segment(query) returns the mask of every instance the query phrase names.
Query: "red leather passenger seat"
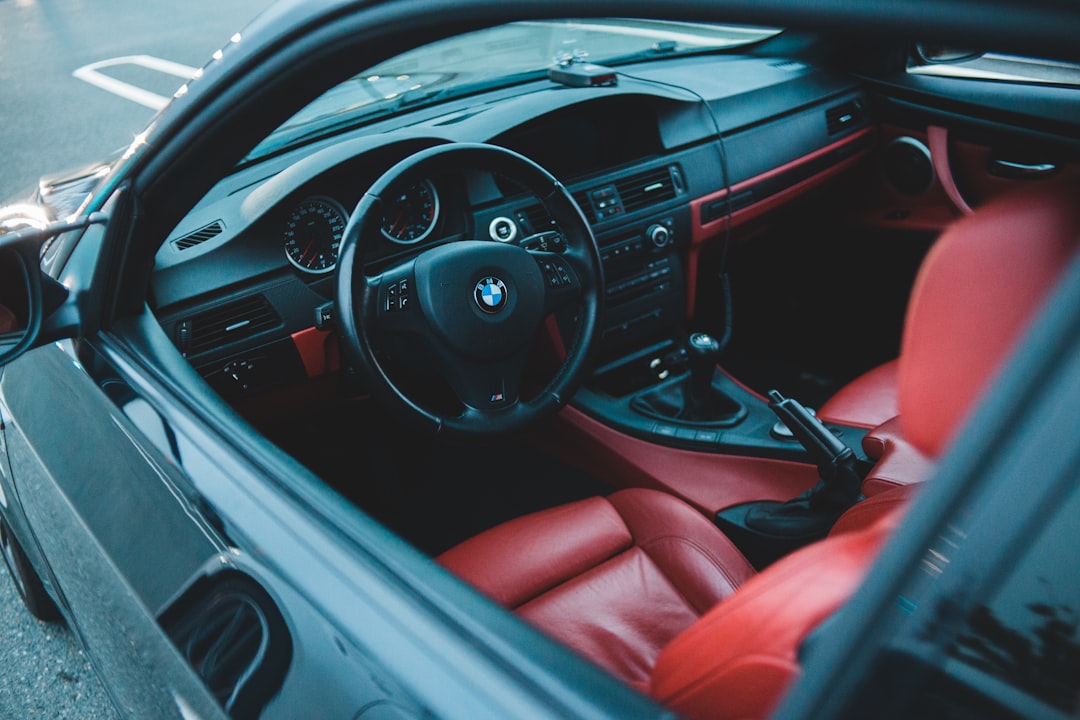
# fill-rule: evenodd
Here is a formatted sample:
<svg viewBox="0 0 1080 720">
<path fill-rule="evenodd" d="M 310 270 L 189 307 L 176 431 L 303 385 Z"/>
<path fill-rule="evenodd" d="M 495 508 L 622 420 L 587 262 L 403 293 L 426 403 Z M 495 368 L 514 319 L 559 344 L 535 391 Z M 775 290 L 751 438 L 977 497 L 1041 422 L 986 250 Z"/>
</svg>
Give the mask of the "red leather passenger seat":
<svg viewBox="0 0 1080 720">
<path fill-rule="evenodd" d="M 652 490 L 627 490 L 519 518 L 475 537 L 440 556 L 439 561 L 467 581 L 593 661 L 682 714 L 703 718 L 750 718 L 766 716 L 799 671 L 797 651 L 805 636 L 851 597 L 919 487 L 879 468 L 880 491 L 842 516 L 828 538 L 797 551 L 755 576 L 744 558 L 709 520 L 678 499 Z M 893 465 L 901 473 L 941 454 L 1080 244 L 1080 206 L 1067 194 L 997 200 L 955 224 L 935 246 L 921 270 L 910 302 L 898 374 L 901 435 L 923 457 Z"/>
<path fill-rule="evenodd" d="M 1026 237 L 1060 238 L 1071 220 L 1063 208 L 1057 212 L 1044 212 L 1055 203 L 1068 203 L 1068 193 L 1056 190 L 1052 193 L 1021 193 L 1003 198 L 978 210 L 973 224 L 958 223 L 946 233 L 955 234 L 955 227 L 982 227 L 987 237 L 952 252 L 965 255 L 965 262 L 957 262 L 937 276 L 944 286 L 940 290 L 942 298 L 948 300 L 952 293 L 983 296 L 1006 316 L 1000 319 L 1001 325 L 1010 325 L 1014 319 L 1009 314 L 1018 311 L 1022 314 L 1031 309 L 1031 300 L 1042 298 L 1048 284 L 1040 282 L 1037 271 L 1028 275 L 1035 281 L 1026 285 L 1022 278 L 1013 279 L 1008 276 L 1012 268 L 1040 259 L 1027 256 Z M 900 377 L 904 354 L 913 346 L 910 339 L 905 337 L 901 358 L 873 368 L 844 386 L 818 409 L 819 416 L 824 420 L 873 429 L 902 412 Z M 929 308 L 943 318 L 951 317 L 956 337 L 965 338 L 980 332 L 986 323 L 999 322 L 989 307 L 979 316 L 983 322 L 970 322 L 964 313 L 947 313 L 948 305 L 930 301 Z M 928 324 L 926 339 L 916 340 L 915 346 L 925 352 L 940 353 L 942 357 L 967 358 L 967 354 L 954 355 L 933 346 L 931 335 L 946 336 Z M 947 375 L 963 385 L 982 374 L 960 367 Z M 1019 302 L 1013 303 L 1006 291 L 1023 293 Z M 982 254 L 975 246 L 984 242 L 992 251 Z M 954 392 L 948 384 L 938 389 L 946 393 Z M 912 327 L 910 309 L 906 328 L 909 333 Z M 1053 257 L 1054 249 L 1048 245 L 1042 247 Z M 983 353 L 982 358 L 998 357 L 992 353 Z M 912 294 L 913 300 L 920 291 L 917 285 Z M 961 301 L 956 307 L 965 309 L 969 306 Z M 909 379 L 907 388 L 912 389 L 915 379 Z"/>
<path fill-rule="evenodd" d="M 898 384 L 899 368 L 899 360 L 893 360 L 870 370 L 851 381 L 825 402 L 818 410 L 818 416 L 824 421 L 839 423 L 866 428 L 875 428 L 899 414 Z"/>
</svg>

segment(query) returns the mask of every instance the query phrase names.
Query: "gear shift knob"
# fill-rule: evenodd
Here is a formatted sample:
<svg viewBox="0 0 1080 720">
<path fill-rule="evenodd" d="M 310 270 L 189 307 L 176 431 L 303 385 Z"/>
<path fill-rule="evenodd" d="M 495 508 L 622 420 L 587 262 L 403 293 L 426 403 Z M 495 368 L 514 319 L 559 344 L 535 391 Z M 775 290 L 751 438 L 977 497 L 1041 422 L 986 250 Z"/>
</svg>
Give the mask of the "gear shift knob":
<svg viewBox="0 0 1080 720">
<path fill-rule="evenodd" d="M 718 341 L 707 333 L 694 333 L 690 335 L 687 347 L 690 373 L 687 399 L 696 403 L 702 403 L 707 402 L 714 372 L 719 359 L 721 349 Z"/>
</svg>

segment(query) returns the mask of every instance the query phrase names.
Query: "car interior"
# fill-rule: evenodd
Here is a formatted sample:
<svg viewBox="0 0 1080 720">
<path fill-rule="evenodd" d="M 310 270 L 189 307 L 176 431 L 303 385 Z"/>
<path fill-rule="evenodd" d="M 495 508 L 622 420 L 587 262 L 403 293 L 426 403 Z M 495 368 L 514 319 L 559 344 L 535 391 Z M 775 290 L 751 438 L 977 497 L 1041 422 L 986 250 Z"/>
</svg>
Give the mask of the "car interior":
<svg viewBox="0 0 1080 720">
<path fill-rule="evenodd" d="M 555 75 L 378 119 L 244 162 L 192 209 L 156 253 L 150 307 L 180 353 L 243 418 L 334 489 L 478 590 L 622 680 L 685 715 L 734 717 L 764 716 L 799 670 L 798 647 L 851 593 L 1076 248 L 1077 90 L 1059 85 L 1017 85 L 1010 101 L 987 81 L 913 74 L 908 66 L 925 62 L 913 47 L 832 50 L 832 40 L 782 32 L 738 48 L 628 64 L 578 87 Z M 582 291 L 520 326 L 519 383 L 480 388 L 415 332 L 399 332 L 401 315 L 446 312 L 447 335 L 458 332 L 454 313 L 480 318 L 520 290 L 491 272 L 467 279 L 461 309 L 397 269 L 426 261 L 440 273 L 478 243 L 522 248 L 537 260 L 541 287 Z M 453 421 L 476 408 L 497 427 L 504 396 L 543 406 L 573 365 L 587 362 L 566 406 L 511 432 L 455 433 Z M 441 149 L 478 143 L 501 147 L 537 163 L 564 186 L 572 204 L 531 193 L 529 178 L 499 164 L 467 161 Z M 359 302 L 378 305 L 378 314 L 339 307 L 339 243 L 352 231 Z M 591 318 L 598 323 L 586 357 L 580 339 Z M 471 346 L 487 348 L 483 331 L 465 329 Z M 429 418 L 450 419 L 437 434 L 421 427 Z M 598 263 L 580 260 L 592 235 Z M 366 199 L 374 184 L 384 200 L 375 207 Z"/>
</svg>

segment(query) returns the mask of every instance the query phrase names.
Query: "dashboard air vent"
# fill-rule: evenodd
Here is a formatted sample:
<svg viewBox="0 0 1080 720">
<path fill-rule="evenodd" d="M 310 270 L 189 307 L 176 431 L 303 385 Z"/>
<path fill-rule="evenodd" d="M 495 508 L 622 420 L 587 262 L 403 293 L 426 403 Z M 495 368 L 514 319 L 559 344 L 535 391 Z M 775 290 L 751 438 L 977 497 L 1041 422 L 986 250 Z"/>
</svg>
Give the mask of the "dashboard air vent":
<svg viewBox="0 0 1080 720">
<path fill-rule="evenodd" d="M 864 113 L 863 105 L 861 100 L 855 99 L 826 110 L 827 129 L 829 135 L 834 135 L 854 126 L 863 119 Z"/>
<path fill-rule="evenodd" d="M 177 326 L 177 345 L 184 355 L 196 355 L 279 326 L 282 320 L 262 295 L 253 295 L 223 304 L 182 321 Z"/>
<path fill-rule="evenodd" d="M 807 66 L 803 63 L 791 60 L 783 60 L 771 63 L 771 67 L 784 71 L 791 72 L 797 72 L 806 69 Z"/>
<path fill-rule="evenodd" d="M 224 229 L 224 223 L 220 220 L 216 220 L 172 242 L 176 249 L 182 251 L 198 245 L 219 235 Z"/>
<path fill-rule="evenodd" d="M 614 184 L 621 199 L 624 212 L 628 213 L 672 199 L 676 196 L 677 190 L 669 167 L 664 167 L 647 171 L 617 180 Z"/>
<path fill-rule="evenodd" d="M 539 204 L 535 204 L 519 210 L 516 213 L 516 218 L 523 231 L 526 236 L 549 230 L 553 228 L 555 223 L 551 216 L 543 206 Z"/>
<path fill-rule="evenodd" d="M 575 201 L 581 209 L 586 218 L 587 222 L 591 225 L 597 222 L 597 218 L 596 213 L 590 201 L 588 191 L 579 191 L 571 194 Z"/>
</svg>

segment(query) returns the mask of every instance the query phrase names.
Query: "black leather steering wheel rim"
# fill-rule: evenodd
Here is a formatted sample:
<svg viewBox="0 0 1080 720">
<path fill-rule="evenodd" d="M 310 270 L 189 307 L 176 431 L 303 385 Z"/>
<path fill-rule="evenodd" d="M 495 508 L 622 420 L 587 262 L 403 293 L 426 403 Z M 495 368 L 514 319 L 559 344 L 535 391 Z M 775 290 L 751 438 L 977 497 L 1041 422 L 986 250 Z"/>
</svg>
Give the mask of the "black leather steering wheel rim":
<svg viewBox="0 0 1080 720">
<path fill-rule="evenodd" d="M 339 250 L 337 277 L 337 309 L 341 341 L 348 360 L 369 379 L 372 394 L 403 418 L 435 432 L 465 436 L 479 436 L 518 431 L 551 414 L 567 403 L 586 377 L 601 325 L 603 302 L 603 274 L 597 244 L 586 219 L 566 188 L 538 164 L 520 154 L 497 146 L 475 143 L 452 143 L 421 150 L 395 164 L 372 185 L 358 203 L 346 227 Z M 365 274 L 364 255 L 381 234 L 383 196 L 405 178 L 434 176 L 465 170 L 487 171 L 503 176 L 530 191 L 550 214 L 566 241 L 563 253 L 528 252 L 519 246 L 491 241 L 461 241 L 435 245 L 410 259 L 374 275 Z M 374 334 L 387 329 L 415 335 L 438 357 L 440 370 L 458 395 L 464 409 L 455 416 L 424 407 L 400 387 L 379 355 Z M 520 399 L 520 375 L 528 349 L 549 313 L 571 301 L 578 304 L 576 329 L 559 370 L 539 393 L 527 400 Z M 410 284 L 408 311 L 389 311 L 387 293 L 406 282 Z M 502 301 L 502 308 L 485 307 L 484 287 Z"/>
</svg>

